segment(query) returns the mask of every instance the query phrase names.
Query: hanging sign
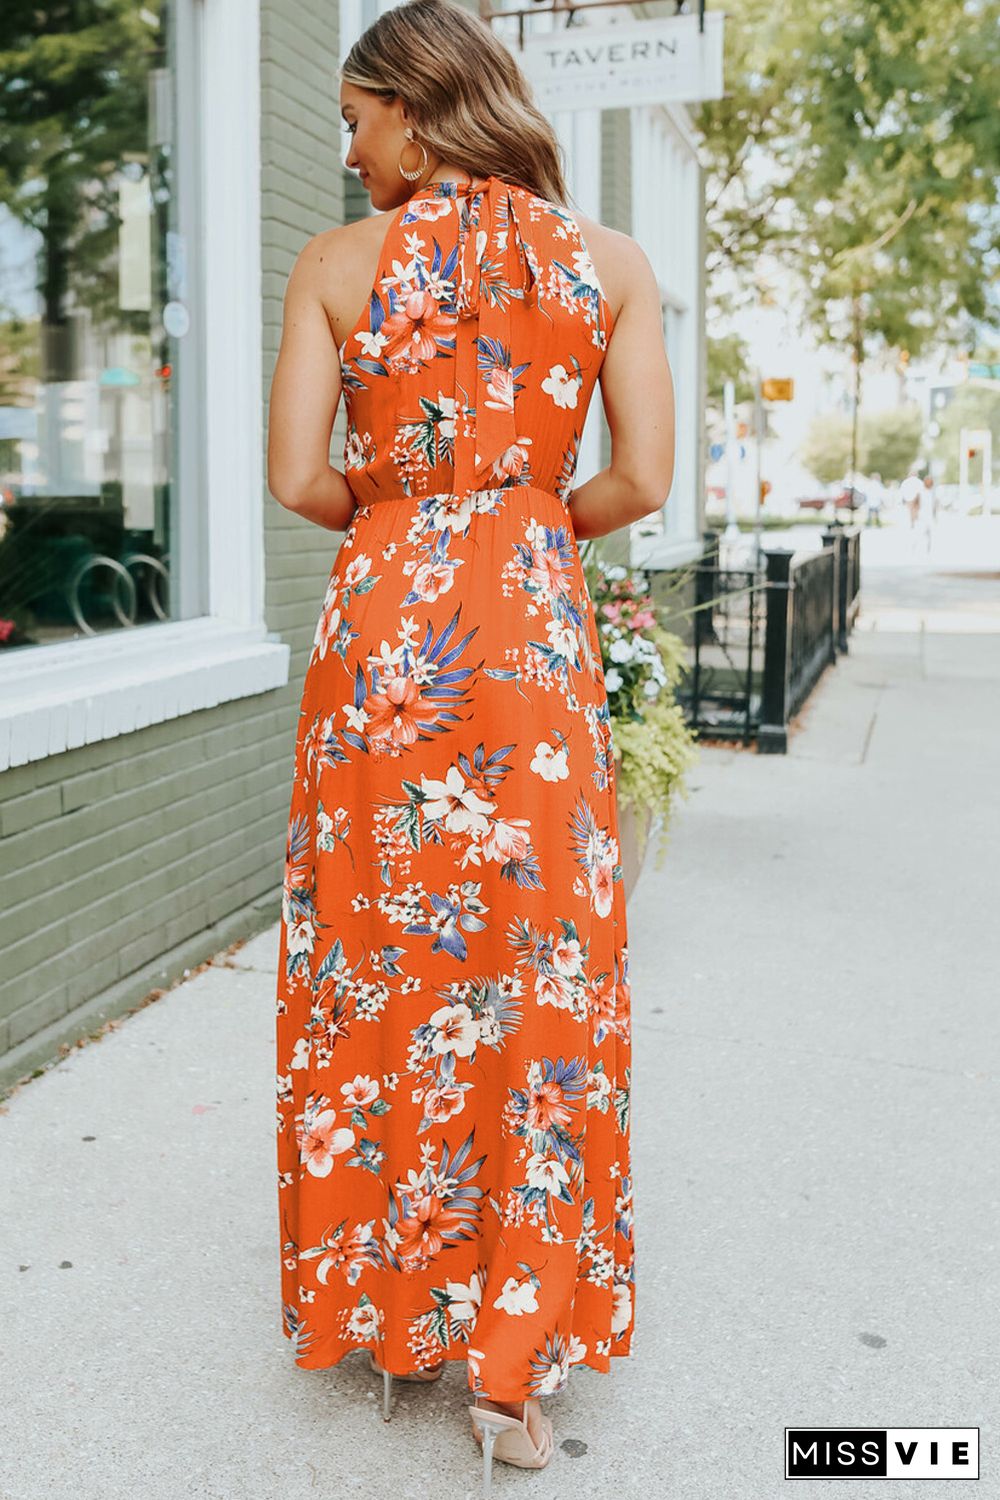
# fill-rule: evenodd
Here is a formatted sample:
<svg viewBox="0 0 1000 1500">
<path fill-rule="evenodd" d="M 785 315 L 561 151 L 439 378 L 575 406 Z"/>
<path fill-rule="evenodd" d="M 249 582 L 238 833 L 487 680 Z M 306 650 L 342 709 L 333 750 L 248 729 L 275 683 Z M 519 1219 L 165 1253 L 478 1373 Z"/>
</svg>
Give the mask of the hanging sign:
<svg viewBox="0 0 1000 1500">
<path fill-rule="evenodd" d="M 691 103 L 723 97 L 723 11 L 707 11 L 702 32 L 696 15 L 648 19 L 630 19 L 620 24 L 599 26 L 580 25 L 526 35 L 523 49 L 514 51 L 518 62 L 533 88 L 537 104 L 544 111 L 627 107 L 674 102 Z"/>
</svg>

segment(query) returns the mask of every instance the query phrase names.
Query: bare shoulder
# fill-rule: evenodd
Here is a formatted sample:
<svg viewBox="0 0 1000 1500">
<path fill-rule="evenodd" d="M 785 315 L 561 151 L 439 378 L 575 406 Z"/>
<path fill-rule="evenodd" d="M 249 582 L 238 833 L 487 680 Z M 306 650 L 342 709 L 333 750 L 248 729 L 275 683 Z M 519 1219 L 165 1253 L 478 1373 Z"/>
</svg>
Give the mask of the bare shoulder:
<svg viewBox="0 0 1000 1500">
<path fill-rule="evenodd" d="M 574 215 L 616 321 L 627 298 L 638 290 L 648 290 L 655 282 L 655 276 L 647 255 L 639 243 L 630 236 L 580 214 Z"/>
<path fill-rule="evenodd" d="M 292 273 L 322 304 L 338 344 L 345 340 L 362 312 L 376 274 L 379 257 L 394 210 L 365 216 L 346 224 L 321 231 L 309 239 L 300 251 Z"/>
</svg>

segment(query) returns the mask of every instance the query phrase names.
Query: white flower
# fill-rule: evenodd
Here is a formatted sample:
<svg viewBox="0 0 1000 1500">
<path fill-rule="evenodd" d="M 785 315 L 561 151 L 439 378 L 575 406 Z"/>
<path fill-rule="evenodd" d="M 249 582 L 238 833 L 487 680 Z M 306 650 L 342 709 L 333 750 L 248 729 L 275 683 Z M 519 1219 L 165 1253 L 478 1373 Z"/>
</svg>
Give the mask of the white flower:
<svg viewBox="0 0 1000 1500">
<path fill-rule="evenodd" d="M 341 1092 L 345 1097 L 344 1102 L 346 1107 L 356 1107 L 363 1108 L 372 1103 L 377 1097 L 379 1093 L 379 1083 L 367 1075 L 358 1074 L 352 1081 L 341 1085 Z"/>
<path fill-rule="evenodd" d="M 527 1179 L 530 1187 L 558 1193 L 561 1185 L 568 1182 L 568 1171 L 556 1158 L 547 1158 L 534 1153 L 529 1159 L 526 1165 Z"/>
<path fill-rule="evenodd" d="M 366 331 L 359 333 L 356 337 L 361 345 L 364 356 L 373 359 L 378 359 L 382 350 L 389 342 L 388 337 L 381 332 L 373 334 Z"/>
<path fill-rule="evenodd" d="M 449 1312 L 452 1317 L 461 1322 L 475 1322 L 481 1303 L 484 1281 L 477 1271 L 472 1276 L 468 1284 L 446 1280 L 445 1289 L 450 1299 Z"/>
<path fill-rule="evenodd" d="M 576 251 L 571 254 L 575 273 L 582 282 L 603 292 L 601 285 L 597 277 L 596 271 L 589 253 L 585 251 Z"/>
<path fill-rule="evenodd" d="M 560 975 L 567 976 L 573 975 L 579 971 L 581 950 L 579 941 L 562 936 L 554 942 L 551 952 L 553 966 Z"/>
<path fill-rule="evenodd" d="M 631 640 L 619 637 L 611 644 L 608 654 L 613 661 L 620 663 L 627 663 L 633 661 L 635 654 L 635 649 Z"/>
<path fill-rule="evenodd" d="M 535 754 L 530 764 L 530 769 L 538 774 L 546 781 L 553 782 L 567 778 L 569 774 L 565 745 L 556 750 L 545 741 L 536 744 Z"/>
<path fill-rule="evenodd" d="M 648 680 L 644 685 L 643 690 L 645 697 L 649 699 L 654 699 L 658 697 L 660 689 L 659 684 L 654 680 Z"/>
<path fill-rule="evenodd" d="M 352 1309 L 347 1325 L 348 1330 L 351 1334 L 360 1339 L 369 1338 L 377 1336 L 378 1330 L 379 1315 L 374 1303 Z"/>
<path fill-rule="evenodd" d="M 474 1051 L 479 1035 L 479 1024 L 467 1005 L 460 1003 L 441 1007 L 430 1016 L 429 1021 L 438 1030 L 432 1040 L 432 1049 L 438 1053 L 453 1052 L 459 1056 L 470 1056 Z"/>
<path fill-rule="evenodd" d="M 529 1281 L 520 1284 L 515 1276 L 509 1276 L 505 1282 L 502 1291 L 494 1301 L 493 1306 L 512 1315 L 520 1315 L 526 1312 L 538 1311 L 538 1306 L 535 1286 Z"/>
<path fill-rule="evenodd" d="M 556 620 L 549 620 L 546 625 L 546 632 L 551 649 L 571 663 L 576 663 L 578 644 L 574 630 Z"/>
<path fill-rule="evenodd" d="M 439 391 L 437 397 L 437 404 L 445 414 L 437 425 L 442 438 L 455 438 L 455 414 L 456 400 L 454 396 L 449 396 Z"/>
<path fill-rule="evenodd" d="M 538 1382 L 533 1383 L 533 1390 L 538 1396 L 556 1393 L 562 1389 L 568 1372 L 564 1368 L 559 1362 L 554 1362 Z"/>
<path fill-rule="evenodd" d="M 551 395 L 557 407 L 576 409 L 580 380 L 576 375 L 570 375 L 561 363 L 550 368 L 548 376 L 541 383 L 541 389 Z"/>
<path fill-rule="evenodd" d="M 312 954 L 314 945 L 315 933 L 312 924 L 306 916 L 299 921 L 287 925 L 287 949 L 290 954 L 306 953 Z"/>
<path fill-rule="evenodd" d="M 467 787 L 458 766 L 450 766 L 444 781 L 428 779 L 422 776 L 421 785 L 427 799 L 424 803 L 424 815 L 430 819 L 445 817 L 448 832 L 461 832 L 469 830 L 482 831 L 488 826 L 488 820 L 484 815 L 495 809 L 495 804 L 482 800 L 473 789 Z"/>
<path fill-rule="evenodd" d="M 629 1285 L 624 1283 L 616 1283 L 613 1292 L 613 1304 L 611 1328 L 612 1333 L 622 1332 L 628 1327 L 631 1310 L 631 1293 Z"/>
<path fill-rule="evenodd" d="M 616 691 L 622 686 L 624 680 L 621 674 L 616 668 L 610 668 L 605 674 L 604 680 L 606 691 L 609 693 Z"/>
</svg>

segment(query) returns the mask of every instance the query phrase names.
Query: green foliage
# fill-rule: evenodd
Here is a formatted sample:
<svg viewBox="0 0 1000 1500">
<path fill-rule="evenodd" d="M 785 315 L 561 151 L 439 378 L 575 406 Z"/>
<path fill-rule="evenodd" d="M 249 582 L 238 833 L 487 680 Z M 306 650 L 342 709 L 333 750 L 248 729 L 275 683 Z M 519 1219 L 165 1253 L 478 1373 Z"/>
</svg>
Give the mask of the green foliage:
<svg viewBox="0 0 1000 1500">
<path fill-rule="evenodd" d="M 120 309 L 118 280 L 119 188 L 121 170 L 127 162 L 154 179 L 171 171 L 166 153 L 150 142 L 149 69 L 167 66 L 165 14 L 161 20 L 162 0 L 149 0 L 141 7 L 132 0 L 76 0 L 73 5 L 46 0 L 5 0 L 0 9 L 0 202 L 17 221 L 42 236 L 38 275 L 45 322 L 57 326 L 65 317 L 70 291 L 76 306 L 87 306 L 98 323 L 144 331 L 150 313 Z"/>
<path fill-rule="evenodd" d="M 1000 112 L 996 105 L 996 81 L 1000 73 L 1000 0 L 756 0 L 707 0 L 711 8 L 726 10 L 725 98 L 702 103 L 696 114 L 707 171 L 707 251 L 711 313 L 729 304 L 716 290 L 715 273 L 727 268 L 750 291 L 770 259 L 793 273 L 802 289 L 806 317 L 819 339 L 864 350 L 866 340 L 919 354 L 942 343 L 964 343 L 968 328 L 979 319 L 996 326 L 997 207 L 1000 202 Z"/>
<path fill-rule="evenodd" d="M 665 860 L 668 833 L 676 796 L 689 796 L 685 773 L 697 761 L 697 748 L 681 708 L 672 697 L 665 696 L 647 706 L 641 719 L 611 717 L 615 752 L 621 756 L 617 777 L 617 801 L 620 810 L 632 805 L 638 813 L 639 855 L 643 856 L 646 840 L 643 813 L 652 810 L 658 841 L 654 868 L 661 869 Z"/>
<path fill-rule="evenodd" d="M 851 450 L 851 424 L 845 417 L 837 413 L 815 418 L 810 425 L 799 455 L 803 464 L 821 484 L 832 484 L 842 479 L 849 467 Z"/>
<path fill-rule="evenodd" d="M 867 414 L 861 420 L 859 439 L 859 464 L 863 473 L 880 475 L 884 483 L 899 482 L 907 475 L 919 456 L 923 431 L 923 417 L 919 406 L 912 402 L 899 408 Z"/>
<path fill-rule="evenodd" d="M 645 814 L 652 813 L 659 837 L 655 867 L 662 868 L 674 797 L 688 794 L 684 774 L 697 758 L 696 740 L 673 693 L 686 665 L 686 648 L 680 637 L 663 629 L 643 571 L 608 565 L 585 543 L 580 550 L 600 636 L 614 752 L 617 758 L 616 789 L 619 811 L 631 805 L 636 811 L 641 855 L 645 846 Z"/>
<path fill-rule="evenodd" d="M 754 396 L 753 380 L 749 367 L 749 350 L 746 341 L 734 332 L 717 337 L 708 336 L 706 341 L 707 351 L 707 375 L 706 380 L 709 403 L 716 403 L 721 411 L 723 386 L 726 380 L 731 379 L 734 383 L 736 403 L 751 401 Z"/>
<path fill-rule="evenodd" d="M 934 444 L 934 456 L 945 461 L 941 478 L 943 483 L 957 483 L 959 479 L 960 433 L 962 427 L 991 429 L 995 466 L 1000 456 L 1000 391 L 995 386 L 971 382 L 960 387 L 951 401 L 938 416 L 941 430 Z M 978 482 L 980 470 L 978 459 L 971 469 L 973 482 Z"/>
</svg>

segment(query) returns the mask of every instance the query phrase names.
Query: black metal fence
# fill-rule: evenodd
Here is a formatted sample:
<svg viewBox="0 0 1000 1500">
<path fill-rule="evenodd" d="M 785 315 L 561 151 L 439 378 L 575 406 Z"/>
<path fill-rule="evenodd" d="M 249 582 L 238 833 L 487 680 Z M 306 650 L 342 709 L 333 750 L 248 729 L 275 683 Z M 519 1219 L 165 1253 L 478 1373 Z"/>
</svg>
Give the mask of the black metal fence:
<svg viewBox="0 0 1000 1500">
<path fill-rule="evenodd" d="M 720 567 L 718 532 L 706 533 L 703 558 L 693 569 L 692 659 L 676 693 L 690 724 L 703 736 L 756 742 L 761 752 L 785 752 L 790 720 L 802 707 L 826 666 L 848 650 L 848 640 L 860 606 L 860 528 L 834 527 L 823 533 L 823 551 L 803 556 L 783 547 L 762 552 L 762 565 L 736 569 Z"/>
</svg>

